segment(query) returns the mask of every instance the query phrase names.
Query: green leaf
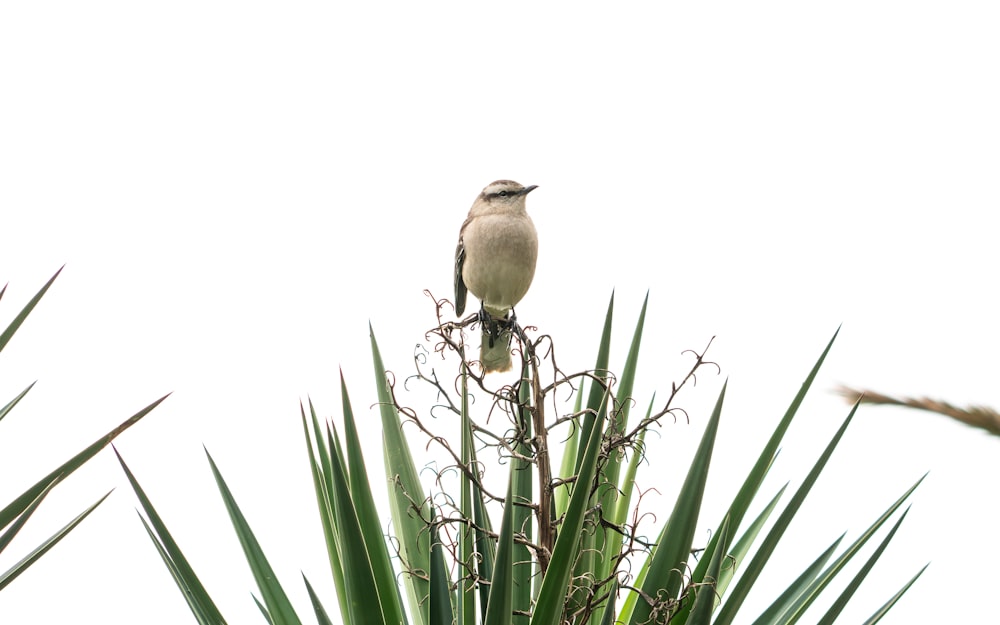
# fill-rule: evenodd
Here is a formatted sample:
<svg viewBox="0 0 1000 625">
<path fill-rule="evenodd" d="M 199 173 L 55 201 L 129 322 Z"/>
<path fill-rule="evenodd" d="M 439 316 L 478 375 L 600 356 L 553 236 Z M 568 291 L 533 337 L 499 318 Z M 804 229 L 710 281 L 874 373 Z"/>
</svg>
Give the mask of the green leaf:
<svg viewBox="0 0 1000 625">
<path fill-rule="evenodd" d="M 329 617 L 318 596 L 315 592 L 312 586 L 303 573 L 303 580 L 305 584 L 319 625 L 333 625 L 333 624 Z"/>
<path fill-rule="evenodd" d="M 157 400 L 125 421 L 70 459 L 52 471 L 24 492 L 0 511 L 0 527 L 5 527 L 28 507 L 48 485 L 58 478 L 64 478 L 68 476 L 99 452 L 119 435 L 137 422 L 167 398 L 168 395 Z"/>
<path fill-rule="evenodd" d="M 479 584 L 481 610 L 484 620 L 489 598 L 489 587 L 495 566 L 496 545 L 490 534 L 493 528 L 487 512 L 485 498 L 478 484 L 474 482 L 472 495 L 473 511 L 473 518 L 476 526 L 475 535 L 476 552 L 478 557 L 478 575 L 485 583 Z M 475 455 L 473 457 L 475 463 Z"/>
<path fill-rule="evenodd" d="M 725 593 L 734 576 L 736 571 L 740 570 L 748 552 L 768 519 L 776 507 L 788 484 L 786 483 L 772 498 L 762 511 L 757 515 L 748 528 L 734 543 L 724 561 L 716 586 L 717 605 Z M 671 620 L 671 624 L 685 625 L 693 604 L 692 602 L 682 602 L 681 609 Z M 631 593 L 625 605 L 629 612 L 623 612 L 622 620 L 626 622 L 632 611 L 631 606 L 638 597 L 635 593 Z M 640 579 L 644 579 L 645 566 L 640 571 Z M 713 550 L 713 557 L 716 552 L 725 552 L 725 548 Z M 700 581 L 691 583 L 703 583 L 706 579 L 702 577 Z M 706 573 L 708 568 L 702 568 Z"/>
<path fill-rule="evenodd" d="M 54 534 L 38 546 L 30 553 L 0 576 L 0 591 L 4 588 L 32 564 L 60 541 L 110 495 L 110 491 L 102 497 Z"/>
<path fill-rule="evenodd" d="M 858 407 L 857 402 L 842 425 L 828 445 L 788 504 L 786 508 L 779 517 L 754 556 L 747 565 L 716 618 L 715 625 L 730 625 L 760 574 L 812 487 L 815 483 L 850 423 Z"/>
<path fill-rule="evenodd" d="M 860 550 L 867 542 L 902 505 L 910 496 L 926 476 L 924 475 L 901 496 L 845 550 L 845 552 L 805 589 L 801 593 L 794 603 L 779 620 L 785 622 L 798 619 L 822 591 Z"/>
<path fill-rule="evenodd" d="M 623 433 L 627 424 L 632 402 L 632 395 L 638 360 L 648 303 L 649 295 L 647 291 L 636 325 L 621 376 L 618 382 L 617 395 L 618 404 L 614 408 L 616 413 L 612 422 L 616 432 Z"/>
<path fill-rule="evenodd" d="M 633 614 L 636 606 L 639 600 L 639 594 L 636 592 L 629 592 L 626 596 L 623 606 L 618 616 L 617 621 L 623 623 L 631 623 Z M 641 588 L 645 581 L 649 568 L 651 558 L 647 557 L 643 562 L 635 579 L 634 586 L 637 588 Z"/>
<path fill-rule="evenodd" d="M 437 525 L 432 525 L 431 529 L 432 539 L 431 553 L 429 609 L 430 623 L 434 625 L 452 625 L 454 617 L 452 609 L 450 584 L 450 580 L 444 558 L 443 549 Z"/>
<path fill-rule="evenodd" d="M 511 462 L 510 478 L 512 499 L 508 498 L 505 506 L 512 506 L 512 529 L 526 541 L 531 541 L 533 537 L 532 526 L 532 510 L 529 506 L 533 501 L 532 463 L 515 457 Z M 511 625 L 528 625 L 532 598 L 532 582 L 535 571 L 532 554 L 526 545 L 519 542 L 512 542 L 512 573 L 513 577 L 512 610 L 525 613 L 512 616 Z M 531 382 L 529 375 L 529 369 L 526 364 L 522 369 L 521 383 L 519 387 L 519 402 L 518 411 L 520 427 L 524 432 L 515 451 L 526 457 L 530 457 L 532 453 L 530 446 L 524 442 L 533 436 L 532 417 L 529 409 Z"/>
<path fill-rule="evenodd" d="M 645 449 L 645 437 L 647 429 L 643 428 L 639 433 L 625 474 L 620 483 L 622 494 L 618 499 L 611 522 L 620 526 L 626 522 L 631 502 L 631 498 L 635 488 L 635 478 L 637 474 L 639 464 L 644 457 Z M 646 418 L 651 417 L 655 399 L 654 392 L 647 409 Z"/>
<path fill-rule="evenodd" d="M 300 625 L 300 621 L 260 546 L 213 459 L 206 449 L 206 453 L 213 474 L 241 545 L 262 596 L 269 617 L 275 625 Z"/>
<path fill-rule="evenodd" d="M 460 373 L 461 395 L 461 459 L 463 466 L 475 470 L 471 419 L 469 415 L 468 370 L 463 366 Z M 479 564 L 475 549 L 474 531 L 467 524 L 459 527 L 459 577 L 464 577 L 466 571 L 472 571 Z M 458 625 L 476 625 L 475 589 L 473 584 L 463 580 L 458 583 L 457 601 L 458 607 Z M 474 518 L 473 491 L 475 483 L 467 473 L 460 473 L 460 512 L 464 519 Z M 466 361 L 463 347 L 461 353 L 462 362 Z"/>
<path fill-rule="evenodd" d="M 31 389 L 36 384 L 33 382 L 13 399 L 0 409 L 0 420 L 2 420 L 10 411 Z"/>
<path fill-rule="evenodd" d="M 252 598 L 268 625 L 274 625 L 274 621 L 266 607 L 265 607 L 255 595 L 251 594 Z"/>
<path fill-rule="evenodd" d="M 584 609 L 593 598 L 598 589 L 593 586 L 599 580 L 597 576 L 602 569 L 600 562 L 605 541 L 605 528 L 599 524 L 600 508 L 596 504 L 597 495 L 600 491 L 600 487 L 595 487 L 585 507 L 594 512 L 593 522 L 584 522 L 576 549 L 577 555 L 572 577 L 572 583 L 564 611 L 570 615 Z M 603 452 L 605 437 L 602 437 L 602 456 Z M 579 484 L 578 480 L 574 485 L 574 493 Z M 611 397 L 608 391 L 605 397 Z M 600 431 L 599 427 L 593 431 Z"/>
<path fill-rule="evenodd" d="M 374 334 L 370 327 L 370 335 L 379 405 L 382 423 L 384 460 L 386 475 L 390 485 L 390 507 L 395 533 L 400 539 L 400 555 L 405 568 L 402 577 L 407 588 L 411 613 L 416 625 L 427 625 L 429 620 L 429 583 L 428 578 L 430 567 L 430 533 L 427 529 L 432 517 L 430 504 L 418 479 L 418 473 L 402 430 L 402 424 L 393 400 L 386 373 Z"/>
<path fill-rule="evenodd" d="M 913 577 L 888 601 L 875 612 L 872 616 L 867 619 L 863 625 L 875 625 L 898 601 L 929 566 L 929 562 Z"/>
<path fill-rule="evenodd" d="M 769 502 L 758 516 L 753 520 L 748 528 L 730 549 L 729 556 L 729 565 L 723 568 L 717 588 L 718 594 L 723 595 L 728 587 L 734 575 L 740 568 L 761 530 L 777 506 L 788 485 L 787 482 Z"/>
<path fill-rule="evenodd" d="M 571 428 L 567 437 L 562 443 L 563 456 L 560 466 L 559 477 L 565 480 L 575 475 L 577 462 L 581 428 L 577 426 L 577 421 L 571 421 Z M 554 488 L 553 499 L 554 514 L 556 518 L 561 517 L 565 512 L 568 504 L 571 487 L 567 482 Z M 576 394 L 576 399 L 574 409 L 574 414 L 579 414 L 582 408 L 582 400 L 584 392 L 582 383 Z"/>
<path fill-rule="evenodd" d="M 308 424 L 304 407 L 300 401 L 300 411 L 316 499 L 325 541 L 342 622 L 350 623 L 350 611 L 339 547 L 340 540 L 338 535 L 336 515 L 333 506 L 332 462 L 342 462 L 342 455 L 329 427 L 325 430 L 320 426 L 313 403 L 310 398 L 309 403 L 310 418 Z M 324 441 L 324 436 L 331 441 L 329 446 Z"/>
<path fill-rule="evenodd" d="M 647 292 L 633 335 L 631 344 L 617 389 L 616 404 L 612 410 L 608 429 L 611 437 L 619 438 L 625 434 L 632 401 L 632 394 L 648 301 Z M 631 485 L 620 484 L 621 466 L 626 450 L 622 447 L 611 450 L 601 469 L 600 485 L 598 490 L 600 510 L 607 511 L 609 522 L 619 527 L 625 520 L 624 514 L 619 518 L 619 503 L 629 499 L 623 493 L 627 487 L 631 492 Z M 597 529 L 595 538 L 601 553 L 594 563 L 594 570 L 589 571 L 595 580 L 607 579 L 612 573 L 611 569 L 621 549 L 622 537 L 617 532 L 602 525 Z M 640 454 L 639 450 L 633 450 L 633 460 Z M 598 619 L 602 615 L 598 609 Z"/>
<path fill-rule="evenodd" d="M 199 623 L 208 624 L 224 624 L 225 620 L 174 539 L 160 516 L 117 450 L 113 449 L 129 482 L 149 520 L 149 524 L 140 514 L 140 519 L 182 594 Z"/>
<path fill-rule="evenodd" d="M 609 547 L 605 528 L 598 523 L 585 525 L 578 547 L 579 553 L 572 576 L 574 583 L 566 610 L 571 613 L 581 610 L 590 600 L 595 591 L 592 584 L 606 577 L 608 566 L 603 563 L 605 548 L 612 549 L 620 543 L 615 535 L 611 541 L 614 547 Z M 607 313 L 596 365 L 591 383 L 587 409 L 581 430 L 580 441 L 588 441 L 592 430 L 604 428 L 611 397 L 610 378 L 608 367 L 614 297 L 613 293 Z M 617 489 L 618 470 L 613 470 L 610 484 L 605 474 L 607 464 L 618 461 L 617 455 L 614 460 L 607 459 L 602 465 L 596 490 L 602 497 L 607 496 L 607 504 L 611 507 L 598 509 L 614 511 L 614 497 L 606 491 Z M 577 455 L 577 474 L 583 458 Z M 588 506 L 603 503 L 597 500 L 588 502 Z M 609 426 L 619 430 L 615 422 L 611 422 Z"/>
<path fill-rule="evenodd" d="M 619 585 L 618 578 L 616 577 L 612 579 L 612 581 L 608 593 L 609 595 L 607 603 L 604 609 L 604 615 L 601 621 L 601 625 L 615 625 L 620 621 L 615 618 L 615 611 L 617 595 L 619 590 Z"/>
<path fill-rule="evenodd" d="M 360 439 L 343 375 L 341 372 L 341 382 L 342 404 L 345 428 L 345 448 L 347 456 L 347 466 L 350 478 L 351 499 L 355 507 L 368 552 L 386 623 L 398 624 L 406 621 L 396 576 L 392 565 L 392 561 L 381 528 L 381 519 L 377 510 L 368 477 L 368 470 L 364 461 Z"/>
<path fill-rule="evenodd" d="M 832 347 L 840 331 L 839 327 L 819 357 L 769 439 L 725 515 L 730 519 L 730 527 L 739 528 L 761 485 L 776 457 L 782 440 L 799 409 Z M 692 574 L 693 583 L 700 583 L 704 577 L 706 568 L 717 546 L 717 535 L 710 540 L 700 561 Z"/>
<path fill-rule="evenodd" d="M 353 497 L 341 461 L 331 462 L 333 482 L 333 501 L 337 522 L 337 533 L 340 541 L 339 552 L 344 569 L 345 591 L 352 623 L 357 625 L 382 623 L 386 622 L 381 606 L 382 600 L 369 557 L 364 534 L 354 504 Z M 383 541 L 379 535 L 378 542 Z"/>
<path fill-rule="evenodd" d="M 24 307 L 20 312 L 2 333 L 0 333 L 0 351 L 2 351 L 10 340 L 26 319 L 50 287 L 61 272 L 65 265 L 61 267 Z M 5 285 L 4 292 L 7 289 Z M 1 297 L 3 292 L 0 292 Z"/>
<path fill-rule="evenodd" d="M 511 471 L 502 518 L 493 573 L 491 581 L 489 598 L 484 625 L 508 625 L 512 622 L 513 600 L 513 553 L 514 543 L 513 539 L 514 529 L 513 521 L 515 508 L 513 494 L 515 464 L 511 462 Z"/>
<path fill-rule="evenodd" d="M 787 623 L 786 619 L 782 617 L 816 578 L 844 538 L 845 534 L 842 534 L 808 567 L 799 575 L 777 599 L 754 621 L 755 625 L 763 625 L 771 623 Z"/>
<path fill-rule="evenodd" d="M 833 625 L 843 609 L 853 596 L 867 575 L 881 556 L 908 513 L 909 507 L 902 514 L 884 539 L 829 609 L 818 623 L 818 625 Z"/>
<path fill-rule="evenodd" d="M 590 392 L 587 404 L 588 413 L 584 415 L 580 439 L 581 443 L 590 440 L 592 432 L 598 423 L 604 420 L 606 406 L 608 371 L 614 301 L 614 294 L 612 292 L 607 311 L 594 370 L 594 377 L 591 381 Z M 579 474 L 583 458 L 578 456 L 574 476 Z"/>
<path fill-rule="evenodd" d="M 568 590 L 573 567 L 579 553 L 578 549 L 596 472 L 596 467 L 601 444 L 602 432 L 600 427 L 594 427 L 587 442 L 574 489 L 553 552 L 548 569 L 542 582 L 530 625 L 558 625 Z"/>
<path fill-rule="evenodd" d="M 0 553 L 4 550 L 18 533 L 35 511 L 51 490 L 61 481 L 61 477 L 56 477 L 30 504 L 14 521 L 0 537 Z"/>
<path fill-rule="evenodd" d="M 137 515 L 150 539 L 175 582 L 197 622 L 201 625 L 224 625 L 225 621 L 219 616 L 218 620 L 213 619 L 203 610 L 202 605 L 190 589 L 176 564 L 171 558 L 149 524 L 140 512 L 136 510 Z"/>
<path fill-rule="evenodd" d="M 703 496 L 727 386 L 726 382 L 721 391 L 669 519 L 658 537 L 656 547 L 650 557 L 649 568 L 641 587 L 645 596 L 670 601 L 678 599 L 683 582 L 682 572 L 687 566 Z M 633 624 L 644 623 L 651 619 L 653 608 L 648 601 L 637 600 L 629 623 Z"/>
<path fill-rule="evenodd" d="M 694 604 L 687 622 L 693 625 L 709 625 L 715 606 L 717 598 L 717 586 L 724 557 L 723 549 L 717 549 L 708 567 L 705 581 L 697 587 Z M 728 540 L 729 524 L 728 519 L 724 519 L 719 531 L 720 539 L 720 544 L 726 544 Z"/>
</svg>

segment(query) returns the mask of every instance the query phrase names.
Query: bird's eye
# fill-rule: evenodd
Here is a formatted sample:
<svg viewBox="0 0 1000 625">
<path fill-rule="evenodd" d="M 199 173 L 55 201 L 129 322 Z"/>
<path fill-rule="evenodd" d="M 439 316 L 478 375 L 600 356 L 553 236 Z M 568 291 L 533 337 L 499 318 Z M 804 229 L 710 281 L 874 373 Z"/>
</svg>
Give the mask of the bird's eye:
<svg viewBox="0 0 1000 625">
<path fill-rule="evenodd" d="M 503 190 L 498 193 L 498 195 L 501 197 L 505 197 L 508 195 L 508 191 L 504 190 Z"/>
</svg>

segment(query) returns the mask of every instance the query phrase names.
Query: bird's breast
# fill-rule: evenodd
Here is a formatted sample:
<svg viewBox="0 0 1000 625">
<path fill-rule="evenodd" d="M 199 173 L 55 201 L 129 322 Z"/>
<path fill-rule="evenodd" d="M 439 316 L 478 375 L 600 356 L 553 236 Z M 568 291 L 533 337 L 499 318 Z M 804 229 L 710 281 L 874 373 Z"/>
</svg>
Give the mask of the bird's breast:
<svg viewBox="0 0 1000 625">
<path fill-rule="evenodd" d="M 489 308 L 506 311 L 520 301 L 527 291 L 533 278 L 537 256 L 537 234 L 530 218 L 525 214 L 519 215 L 502 214 L 498 215 L 483 215 L 469 223 L 463 236 L 466 257 L 463 268 L 463 279 L 469 290 Z"/>
</svg>

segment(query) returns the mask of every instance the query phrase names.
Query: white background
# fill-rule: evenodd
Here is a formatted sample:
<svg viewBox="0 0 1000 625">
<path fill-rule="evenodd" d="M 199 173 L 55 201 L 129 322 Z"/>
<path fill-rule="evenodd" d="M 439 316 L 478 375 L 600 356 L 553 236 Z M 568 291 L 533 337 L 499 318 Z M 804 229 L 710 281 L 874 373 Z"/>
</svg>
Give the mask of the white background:
<svg viewBox="0 0 1000 625">
<path fill-rule="evenodd" d="M 0 501 L 6 502 L 69 456 L 165 392 L 174 394 L 118 443 L 231 623 L 263 622 L 249 595 L 254 587 L 204 458 L 203 443 L 212 452 L 306 622 L 310 611 L 298 572 L 304 571 L 336 613 L 298 422 L 298 401 L 310 395 L 323 415 L 339 415 L 338 366 L 343 367 L 376 471 L 380 438 L 368 341 L 368 321 L 374 326 L 388 367 L 402 378 L 412 371 L 411 354 L 435 319 L 424 289 L 450 297 L 454 242 L 469 205 L 482 187 L 498 177 L 540 185 L 527 202 L 542 241 L 536 281 L 518 311 L 520 320 L 553 335 L 566 371 L 591 367 L 608 297 L 616 293 L 618 365 L 647 288 L 651 304 L 635 396 L 642 407 L 689 363 L 681 353 L 716 338 L 711 353 L 724 375 L 705 375 L 683 399 L 691 423 L 666 424 L 639 482 L 662 492 L 653 508 L 668 510 L 723 380 L 731 381 L 702 524 L 707 534 L 837 325 L 844 328 L 764 490 L 769 495 L 788 479 L 794 488 L 849 410 L 831 391 L 838 382 L 965 403 L 1000 404 L 997 387 L 996 238 L 1000 156 L 1000 11 L 991 2 L 728 3 L 609 5 L 506 3 L 493 5 L 296 2 L 95 2 L 5 3 L 0 9 L 0 282 L 11 282 L 0 308 L 3 326 L 64 262 L 66 270 L 0 358 L 0 403 L 38 379 L 37 387 L 0 425 Z M 862 621 L 929 560 L 931 567 L 884 623 L 984 622 L 1000 577 L 994 538 L 999 441 L 938 416 L 866 406 L 854 423 L 751 602 L 759 611 L 843 530 L 851 540 L 927 470 L 902 529 L 843 618 Z M 0 618 L 10 623 L 181 623 L 194 622 L 134 514 L 134 498 L 109 450 L 58 488 L 0 560 L 2 570 L 111 487 L 116 491 L 82 526 L 0 595 Z"/>
</svg>

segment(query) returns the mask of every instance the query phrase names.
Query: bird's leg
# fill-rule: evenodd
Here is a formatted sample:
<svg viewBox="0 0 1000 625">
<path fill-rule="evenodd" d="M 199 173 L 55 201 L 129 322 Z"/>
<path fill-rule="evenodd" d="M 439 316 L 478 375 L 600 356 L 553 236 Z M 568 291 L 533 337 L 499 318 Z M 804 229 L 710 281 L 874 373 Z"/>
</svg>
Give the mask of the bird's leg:
<svg viewBox="0 0 1000 625">
<path fill-rule="evenodd" d="M 479 321 L 489 337 L 489 347 L 492 348 L 495 344 L 495 339 L 499 334 L 498 324 L 491 314 L 485 310 L 485 308 L 482 304 L 478 314 L 479 318 Z"/>
<path fill-rule="evenodd" d="M 527 342 L 527 338 L 522 329 L 517 322 L 515 311 L 512 307 L 509 314 L 505 316 L 504 321 L 506 328 L 517 335 L 522 344 Z"/>
</svg>

